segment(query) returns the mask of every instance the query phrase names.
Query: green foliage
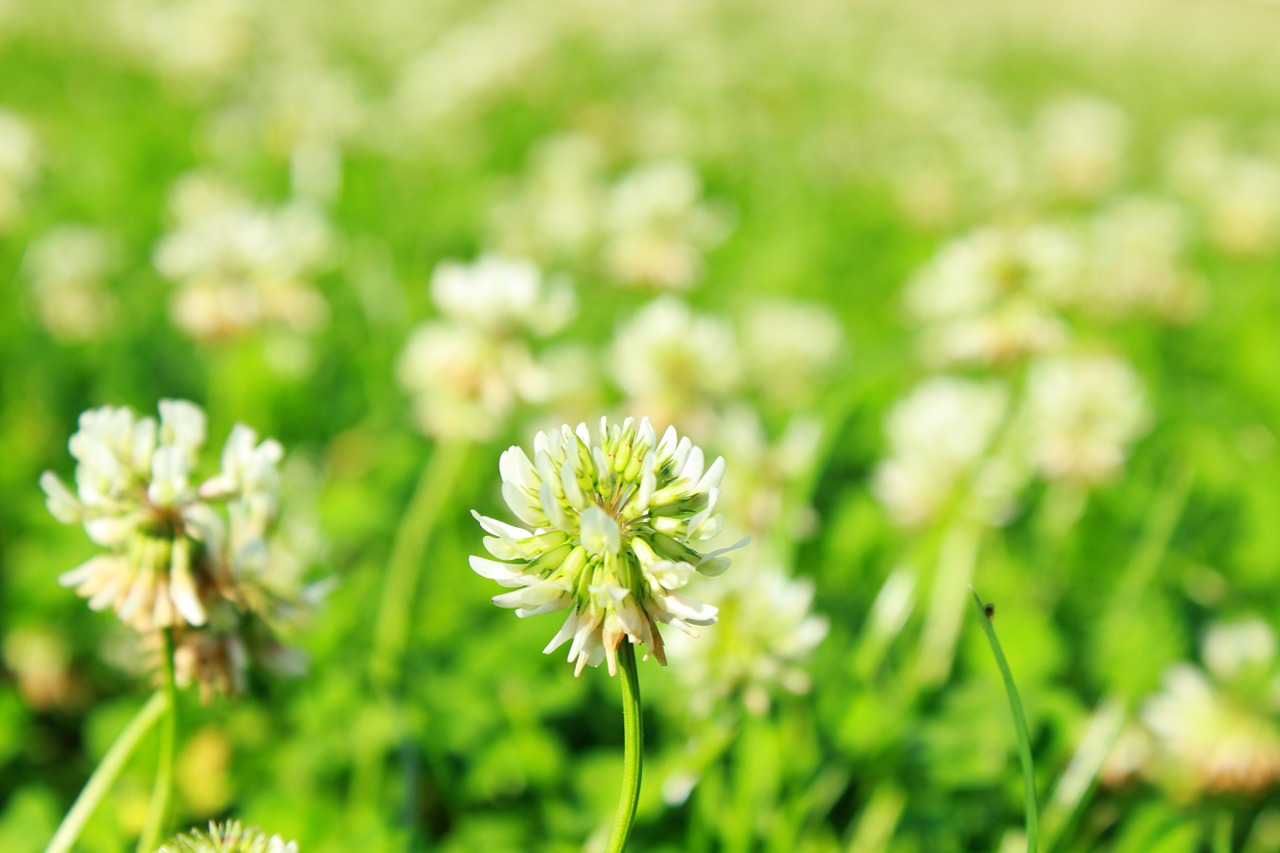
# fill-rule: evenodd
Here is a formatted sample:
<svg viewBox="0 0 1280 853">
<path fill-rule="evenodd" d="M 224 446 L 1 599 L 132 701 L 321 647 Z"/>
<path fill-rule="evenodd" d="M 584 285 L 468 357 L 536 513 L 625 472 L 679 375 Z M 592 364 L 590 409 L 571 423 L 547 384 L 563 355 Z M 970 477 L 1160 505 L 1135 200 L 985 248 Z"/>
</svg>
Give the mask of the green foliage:
<svg viewBox="0 0 1280 853">
<path fill-rule="evenodd" d="M 310 656 L 307 676 L 286 681 L 253 670 L 245 697 L 184 698 L 176 809 L 183 827 L 231 817 L 298 841 L 303 853 L 356 850 L 547 851 L 603 849 L 619 785 L 623 723 L 616 680 L 539 653 L 558 625 L 555 615 L 519 620 L 489 604 L 497 588 L 467 568 L 483 536 L 467 510 L 504 517 L 497 457 L 550 424 L 623 412 L 669 419 L 728 468 L 721 501 L 750 492 L 765 520 L 735 560 L 813 584 L 812 610 L 829 625 L 821 644 L 778 667 L 715 660 L 705 680 L 719 690 L 700 706 L 675 654 L 668 669 L 640 662 L 647 755 L 633 848 L 657 851 L 939 853 L 1010 848 L 1026 824 L 1007 716 L 979 624 L 963 596 L 934 603 L 934 590 L 971 581 L 998 607 L 996 626 L 1024 698 L 1036 786 L 1046 809 L 1080 752 L 1095 709 L 1114 701 L 1133 730 L 1173 664 L 1195 662 L 1209 625 L 1249 613 L 1280 620 L 1280 455 L 1278 451 L 1280 190 L 1256 243 L 1221 208 L 1244 191 L 1207 200 L 1180 188 L 1167 163 L 1197 118 L 1210 119 L 1227 158 L 1279 172 L 1272 21 L 1257 4 L 1182 22 L 1146 8 L 1019 11 L 997 2 L 598 4 L 210 0 L 0 3 L 0 111 L 31 128 L 41 156 L 29 182 L 12 181 L 0 136 L 0 740 L 0 851 L 38 851 L 152 684 L 133 637 L 108 612 L 94 613 L 56 578 L 96 552 L 81 532 L 49 518 L 37 480 L 44 469 L 71 479 L 66 442 L 84 409 L 187 397 L 205 408 L 216 441 L 237 421 L 279 439 L 298 469 L 285 475 L 285 503 L 305 516 L 306 577 L 335 579 L 324 605 L 291 640 Z M 874 488 L 890 411 L 920 382 L 940 372 L 1006 383 L 1015 402 L 1027 397 L 1025 369 L 1009 362 L 941 370 L 921 355 L 923 332 L 902 306 L 906 282 L 955 240 L 985 225 L 1053 224 L 1084 231 L 1110 203 L 1137 196 L 1167 200 L 1187 222 L 1185 273 L 1204 282 L 1204 304 L 1181 322 L 1144 315 L 1101 319 L 1088 303 L 1062 309 L 1079 353 L 1109 353 L 1134 365 L 1151 417 L 1112 479 L 1082 488 L 1035 473 L 1000 519 L 972 517 L 981 491 L 968 481 L 927 524 L 898 525 Z M 641 411 L 625 383 L 638 366 L 609 348 L 661 288 L 625 285 L 600 233 L 572 247 L 526 239 L 543 269 L 573 280 L 579 310 L 569 325 L 532 340 L 531 354 L 556 365 L 553 400 L 520 400 L 490 438 L 424 436 L 396 372 L 412 329 L 444 315 L 429 291 L 432 270 L 527 238 L 499 215 L 533 193 L 526 230 L 551 229 L 571 215 L 537 194 L 547 142 L 572 133 L 598 146 L 595 191 L 606 194 L 641 167 L 675 158 L 700 177 L 702 212 L 724 217 L 721 239 L 688 240 L 697 271 L 679 296 L 696 312 L 733 327 L 744 379 L 730 392 L 695 386 L 679 411 Z M 157 266 L 157 244 L 180 227 L 169 202 L 175 183 L 196 169 L 216 175 L 266 211 L 305 198 L 331 226 L 333 257 L 305 277 L 328 306 L 328 322 L 312 331 L 260 326 L 215 340 L 193 340 L 174 323 L 175 281 Z M 1175 853 L 1206 849 L 1218 815 L 1229 811 L 1242 850 L 1272 850 L 1280 822 L 1260 791 L 1223 802 L 1209 787 L 1170 783 L 1159 759 L 1128 770 L 1099 758 L 1053 843 L 1052 850 Z M 1054 193 L 1036 182 L 1036 129 L 1046 107 L 1075 94 L 1104 100 L 1129 122 L 1119 176 L 1094 196 Z M 466 446 L 406 598 L 407 637 L 391 679 L 370 674 L 391 545 L 428 458 Z M 115 240 L 115 259 L 99 282 L 112 307 L 93 336 L 60 335 L 49 315 L 76 310 L 64 295 L 47 305 L 31 274 L 31 246 L 66 224 L 93 225 Z M 767 297 L 816 304 L 846 339 L 833 367 L 816 380 L 768 371 L 783 355 L 743 333 L 752 304 Z M 157 748 L 146 741 L 85 830 L 79 850 L 127 850 L 142 828 Z M 818 424 L 794 467 L 747 457 L 724 424 L 758 426 L 769 451 L 801 417 Z M 972 533 L 971 561 L 947 549 L 958 529 Z M 905 579 L 896 618 L 881 592 Z M 711 583 L 693 594 L 714 604 L 729 593 Z M 955 660 L 921 653 L 935 642 Z"/>
</svg>

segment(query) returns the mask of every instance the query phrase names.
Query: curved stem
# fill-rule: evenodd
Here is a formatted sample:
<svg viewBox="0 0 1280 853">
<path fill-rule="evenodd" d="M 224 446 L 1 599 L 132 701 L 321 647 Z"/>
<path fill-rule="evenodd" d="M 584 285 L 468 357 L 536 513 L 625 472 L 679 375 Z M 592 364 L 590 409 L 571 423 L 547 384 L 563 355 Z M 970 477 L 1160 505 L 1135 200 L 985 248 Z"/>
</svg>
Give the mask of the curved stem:
<svg viewBox="0 0 1280 853">
<path fill-rule="evenodd" d="M 162 690 L 155 693 L 120 734 L 104 756 L 58 828 L 44 853 L 69 853 L 83 828 L 111 786 L 117 778 L 138 744 L 165 711 L 168 703 L 168 695 Z"/>
<path fill-rule="evenodd" d="M 607 853 L 621 853 L 629 836 L 637 807 L 642 773 L 643 733 L 638 673 L 633 644 L 624 639 L 619 648 L 618 659 L 621 666 L 624 727 L 624 756 L 622 789 L 611 838 L 606 849 Z"/>
<path fill-rule="evenodd" d="M 408 638 L 418 576 L 423 553 L 465 459 L 467 444 L 436 446 L 422 473 L 396 533 L 389 559 L 378 612 L 374 624 L 375 635 L 371 672 L 375 686 L 388 691 L 397 680 Z"/>
<path fill-rule="evenodd" d="M 165 628 L 162 633 L 163 648 L 162 655 L 164 686 L 168 709 L 161 732 L 160 752 L 156 777 L 146 822 L 138 844 L 138 853 L 154 853 L 160 844 L 172 802 L 178 710 L 176 682 L 174 668 L 174 644 L 172 628 Z"/>
<path fill-rule="evenodd" d="M 1039 846 L 1038 840 L 1039 824 L 1035 779 L 1029 732 L 1023 707 L 1011 671 L 982 600 L 974 588 L 969 587 L 979 615 L 981 626 L 988 640 L 1003 680 L 1014 724 L 1019 756 L 1024 777 L 1027 849 L 1028 853 L 1037 853 Z"/>
</svg>

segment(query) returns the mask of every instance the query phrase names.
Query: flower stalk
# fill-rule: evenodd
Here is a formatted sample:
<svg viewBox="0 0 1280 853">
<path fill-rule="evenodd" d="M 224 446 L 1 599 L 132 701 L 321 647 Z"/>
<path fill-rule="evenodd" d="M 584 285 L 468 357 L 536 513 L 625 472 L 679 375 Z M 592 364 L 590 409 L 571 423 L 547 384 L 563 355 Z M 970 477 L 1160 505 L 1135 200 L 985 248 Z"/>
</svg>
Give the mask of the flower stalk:
<svg viewBox="0 0 1280 853">
<path fill-rule="evenodd" d="M 162 631 L 162 647 L 163 687 L 167 707 L 161 731 L 160 751 L 155 782 L 146 822 L 138 844 L 138 853 L 152 853 L 160 844 L 172 802 L 178 714 L 177 690 L 174 663 L 174 650 L 173 629 L 167 628 Z"/>
<path fill-rule="evenodd" d="M 629 836 L 636 812 L 642 775 L 643 753 L 643 726 L 638 672 L 633 643 L 623 642 L 618 651 L 618 660 L 621 673 L 624 727 L 624 754 L 622 788 L 611 837 L 606 849 L 608 853 L 622 853 Z"/>
<path fill-rule="evenodd" d="M 84 827 L 115 781 L 140 742 L 168 709 L 169 696 L 164 689 L 154 694 L 112 744 L 58 828 L 46 849 L 46 853 L 69 853 Z"/>
</svg>

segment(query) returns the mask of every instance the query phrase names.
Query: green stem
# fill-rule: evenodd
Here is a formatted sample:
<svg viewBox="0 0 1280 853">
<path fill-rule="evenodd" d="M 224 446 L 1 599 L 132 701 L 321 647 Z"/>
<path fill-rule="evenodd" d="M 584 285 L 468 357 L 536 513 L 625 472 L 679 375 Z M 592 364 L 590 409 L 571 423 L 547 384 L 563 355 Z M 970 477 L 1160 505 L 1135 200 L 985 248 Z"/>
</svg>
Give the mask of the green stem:
<svg viewBox="0 0 1280 853">
<path fill-rule="evenodd" d="M 1011 672 L 982 601 L 977 592 L 971 588 L 971 592 L 977 608 L 982 627 L 990 645 L 1003 679 L 1013 718 L 1025 788 L 1027 853 L 1035 853 L 1038 849 L 1038 815 L 1034 772 L 1028 728 L 1022 704 Z"/>
<path fill-rule="evenodd" d="M 168 698 L 164 691 L 157 691 L 115 740 L 95 770 L 58 828 L 44 853 L 68 853 L 79 836 L 80 832 L 117 778 L 138 744 L 167 708 Z"/>
<path fill-rule="evenodd" d="M 1233 816 L 1229 809 L 1224 807 L 1218 813 L 1214 821 L 1212 853 L 1232 853 Z"/>
<path fill-rule="evenodd" d="M 622 853 L 630 833 L 638 802 L 642 772 L 643 732 L 638 672 L 633 645 L 625 639 L 619 647 L 618 658 L 621 665 L 624 726 L 624 748 L 623 783 L 613 830 L 605 853 Z"/>
<path fill-rule="evenodd" d="M 979 554 L 982 526 L 977 520 L 962 516 L 953 521 L 941 544 L 926 621 L 921 640 L 915 673 L 918 686 L 927 688 L 942 684 L 951 672 L 963 616 L 963 592 L 972 582 Z"/>
<path fill-rule="evenodd" d="M 389 691 L 397 681 L 408 639 L 418 577 L 424 551 L 466 457 L 467 445 L 439 444 L 421 474 L 413 495 L 397 530 L 389 559 L 378 613 L 374 623 L 375 634 L 371 673 L 376 687 Z"/>
<path fill-rule="evenodd" d="M 174 667 L 174 644 L 172 628 L 162 630 L 163 649 L 162 658 L 164 684 L 163 688 L 167 706 L 167 711 L 161 731 L 160 752 L 155 782 L 146 822 L 138 844 L 138 853 L 154 853 L 160 845 L 172 801 L 178 712 L 177 691 Z"/>
</svg>

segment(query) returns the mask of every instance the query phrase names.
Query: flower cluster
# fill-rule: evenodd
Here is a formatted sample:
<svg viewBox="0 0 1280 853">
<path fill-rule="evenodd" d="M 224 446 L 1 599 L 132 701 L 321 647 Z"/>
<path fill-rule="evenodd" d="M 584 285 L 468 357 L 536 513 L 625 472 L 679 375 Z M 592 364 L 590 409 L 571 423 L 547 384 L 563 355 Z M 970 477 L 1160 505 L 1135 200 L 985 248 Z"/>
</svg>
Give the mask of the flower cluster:
<svg viewBox="0 0 1280 853">
<path fill-rule="evenodd" d="M 707 467 L 702 450 L 669 428 L 660 440 L 648 419 L 611 424 L 603 417 L 594 435 L 585 424 L 539 433 L 535 438 L 533 460 L 520 447 L 510 447 L 501 457 L 502 492 L 508 507 L 530 530 L 473 513 L 488 535 L 483 542 L 494 559 L 471 557 L 471 567 L 479 574 L 513 590 L 494 597 L 494 604 L 514 609 L 519 617 L 571 609 L 563 626 L 544 650 L 547 654 L 570 641 L 569 658 L 576 674 L 607 659 L 610 673 L 616 673 L 616 651 L 624 640 L 647 646 L 647 654 L 666 664 L 659 623 L 672 624 L 688 632 L 716 621 L 718 609 L 680 593 L 695 573 L 711 576 L 723 573 L 729 566 L 728 549 L 700 554 L 697 545 L 719 533 L 723 520 L 714 512 L 725 465 L 720 457 Z"/>
<path fill-rule="evenodd" d="M 738 567 L 721 581 L 720 618 L 715 635 L 709 642 L 695 643 L 686 641 L 684 635 L 673 635 L 669 654 L 679 663 L 674 669 L 679 680 L 687 689 L 692 712 L 704 717 L 730 698 L 739 696 L 749 712 L 759 715 L 768 712 L 773 694 L 780 690 L 799 695 L 807 693 L 812 683 L 806 668 L 814 650 L 828 634 L 829 621 L 812 612 L 814 585 L 810 579 L 792 579 L 779 566 L 752 566 L 745 568 Z"/>
<path fill-rule="evenodd" d="M 171 204 L 177 227 L 156 245 L 154 263 L 162 274 L 179 284 L 172 305 L 173 321 L 191 337 L 204 341 L 233 337 L 259 328 L 278 326 L 300 334 L 313 332 L 328 322 L 329 306 L 311 279 L 331 261 L 333 239 L 329 225 L 316 209 L 299 201 L 273 210 L 258 206 L 231 187 L 206 174 L 192 174 L 182 179 L 173 190 Z"/>
<path fill-rule="evenodd" d="M 23 195 L 35 182 L 39 171 L 40 149 L 35 134 L 25 121 L 6 111 L 0 109 L 0 234 L 4 234 L 17 220 L 23 210 Z"/>
<path fill-rule="evenodd" d="M 1202 655 L 1208 672 L 1187 663 L 1177 664 L 1166 671 L 1161 692 L 1147 701 L 1142 709 L 1142 720 L 1154 737 L 1155 761 L 1149 772 L 1169 783 L 1179 794 L 1228 794 L 1261 797 L 1280 784 L 1280 729 L 1276 722 L 1280 707 L 1280 671 L 1275 630 L 1259 618 L 1252 617 L 1211 626 L 1203 638 Z"/>
<path fill-rule="evenodd" d="M 228 821 L 221 824 L 210 822 L 207 833 L 197 830 L 182 834 L 162 846 L 156 853 L 298 853 L 299 848 L 296 841 L 286 841 L 278 834 L 267 836 L 255 827 L 245 827 L 238 821 Z"/>
<path fill-rule="evenodd" d="M 119 262 L 119 245 L 113 234 L 90 226 L 64 225 L 53 229 L 30 245 L 24 256 L 23 272 L 29 281 L 37 315 L 44 326 L 54 336 L 63 340 L 86 340 L 101 336 L 112 326 L 117 310 L 116 301 L 106 286 L 106 277 L 117 269 Z"/>
<path fill-rule="evenodd" d="M 203 411 L 189 401 L 165 400 L 159 403 L 159 420 L 138 417 L 128 408 L 105 407 L 85 412 L 68 446 L 77 462 L 74 494 L 50 471 L 40 478 L 51 513 L 63 523 L 82 523 L 91 539 L 108 550 L 61 576 L 60 583 L 75 589 L 95 610 L 110 608 L 127 624 L 143 634 L 172 629 L 179 683 L 199 682 L 203 691 L 241 689 L 248 658 L 282 660 L 287 656 L 274 639 L 271 628 L 289 613 L 291 593 L 274 578 L 268 537 L 277 520 L 279 505 L 277 467 L 283 452 L 276 440 L 259 441 L 252 428 L 236 424 L 227 439 L 218 473 L 198 484 L 193 478 L 205 440 L 206 420 Z"/>
<path fill-rule="evenodd" d="M 727 212 L 704 198 L 701 178 L 693 166 L 684 160 L 670 159 L 638 163 L 610 182 L 605 172 L 605 150 L 594 138 L 580 133 L 548 138 L 533 154 L 528 174 L 507 197 L 499 200 L 492 213 L 495 244 L 541 258 L 593 260 L 613 282 L 659 290 L 686 290 L 694 286 L 702 274 L 704 252 L 724 240 L 732 226 Z"/>
<path fill-rule="evenodd" d="M 576 304 L 568 281 L 545 278 L 531 262 L 488 255 L 471 264 L 445 262 L 438 265 L 431 278 L 431 298 L 445 317 L 420 324 L 414 329 L 397 365 L 400 384 L 413 398 L 414 413 L 420 429 L 437 438 L 488 438 L 497 432 L 520 401 L 540 400 L 548 393 L 550 382 L 544 368 L 536 361 L 522 333 L 547 336 L 561 328 L 572 317 Z"/>
</svg>

